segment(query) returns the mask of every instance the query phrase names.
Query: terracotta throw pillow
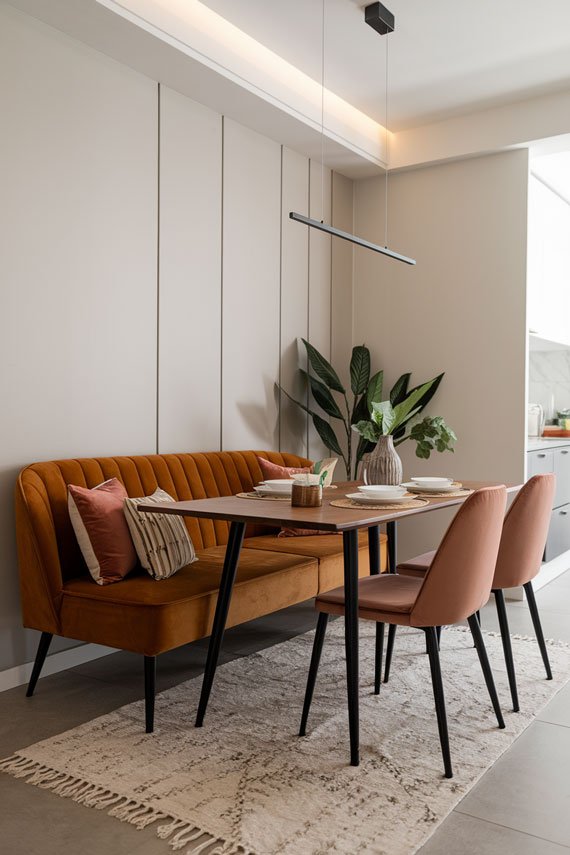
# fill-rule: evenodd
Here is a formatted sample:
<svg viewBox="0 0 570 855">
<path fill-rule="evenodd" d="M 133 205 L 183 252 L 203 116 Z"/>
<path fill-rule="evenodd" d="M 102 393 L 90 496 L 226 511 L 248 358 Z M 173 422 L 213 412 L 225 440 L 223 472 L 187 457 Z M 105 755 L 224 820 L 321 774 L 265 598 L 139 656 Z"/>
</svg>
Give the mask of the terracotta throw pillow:
<svg viewBox="0 0 570 855">
<path fill-rule="evenodd" d="M 297 474 L 308 473 L 312 472 L 312 467 L 288 467 L 279 465 L 257 456 L 257 460 L 261 469 L 263 480 L 269 480 L 290 478 Z"/>
<path fill-rule="evenodd" d="M 183 519 L 180 515 L 141 512 L 137 507 L 141 504 L 150 504 L 176 501 L 168 493 L 158 487 L 151 496 L 136 498 L 125 498 L 124 503 L 124 514 L 141 564 L 155 580 L 167 579 L 179 570 L 197 560 L 194 547 Z"/>
<path fill-rule="evenodd" d="M 127 493 L 124 487 L 115 477 L 91 489 L 73 485 L 68 485 L 68 509 L 77 540 L 90 573 L 97 584 L 104 585 L 120 581 L 137 565 L 137 557 L 124 515 L 123 506 Z"/>
</svg>

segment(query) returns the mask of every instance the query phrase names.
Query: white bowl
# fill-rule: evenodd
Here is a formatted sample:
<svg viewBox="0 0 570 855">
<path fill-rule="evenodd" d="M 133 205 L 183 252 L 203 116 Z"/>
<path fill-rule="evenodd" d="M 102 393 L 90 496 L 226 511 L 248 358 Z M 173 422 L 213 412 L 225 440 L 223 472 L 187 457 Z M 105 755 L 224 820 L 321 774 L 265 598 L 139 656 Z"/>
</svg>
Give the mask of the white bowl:
<svg viewBox="0 0 570 855">
<path fill-rule="evenodd" d="M 387 497 L 388 496 L 402 496 L 406 491 L 406 489 L 397 485 L 362 485 L 358 487 L 359 491 L 366 495 L 371 495 Z"/>
<path fill-rule="evenodd" d="M 265 480 L 260 484 L 272 487 L 272 488 L 277 487 L 277 488 L 282 487 L 288 488 L 290 489 L 293 483 L 293 478 L 289 479 L 269 479 Z"/>
<path fill-rule="evenodd" d="M 419 486 L 428 487 L 440 487 L 449 486 L 453 483 L 453 479 L 444 477 L 439 477 L 427 476 L 425 477 L 412 477 L 410 480 Z"/>
<path fill-rule="evenodd" d="M 346 494 L 347 498 L 351 499 L 360 504 L 365 505 L 400 503 L 408 501 L 414 497 L 408 494 L 404 491 L 403 495 L 388 495 L 384 494 L 380 495 L 367 494 L 359 492 L 360 493 Z"/>
</svg>

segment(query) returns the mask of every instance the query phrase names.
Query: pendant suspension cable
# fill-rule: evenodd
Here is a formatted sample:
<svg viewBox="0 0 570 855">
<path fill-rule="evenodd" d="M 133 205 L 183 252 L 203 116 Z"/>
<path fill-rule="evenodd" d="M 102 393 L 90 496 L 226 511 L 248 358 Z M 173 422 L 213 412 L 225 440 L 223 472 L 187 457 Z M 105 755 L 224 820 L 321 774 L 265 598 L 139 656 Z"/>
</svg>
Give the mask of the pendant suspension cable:
<svg viewBox="0 0 570 855">
<path fill-rule="evenodd" d="M 324 132 L 324 104 L 325 82 L 325 0 L 322 0 L 321 19 L 321 222 L 324 222 Z"/>
<path fill-rule="evenodd" d="M 386 162 L 385 185 L 385 238 L 384 243 L 386 248 L 388 245 L 388 200 L 389 178 L 389 142 L 388 119 L 388 81 L 389 59 L 388 47 L 389 41 L 389 34 L 386 34 L 385 41 L 385 156 Z"/>
</svg>

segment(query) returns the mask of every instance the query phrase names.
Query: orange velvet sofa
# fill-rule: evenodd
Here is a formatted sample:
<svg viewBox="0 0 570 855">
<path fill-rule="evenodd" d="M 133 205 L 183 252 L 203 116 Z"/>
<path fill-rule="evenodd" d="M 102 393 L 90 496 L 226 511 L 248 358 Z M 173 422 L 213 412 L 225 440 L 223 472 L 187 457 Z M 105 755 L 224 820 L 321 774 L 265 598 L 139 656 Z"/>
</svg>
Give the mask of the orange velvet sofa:
<svg viewBox="0 0 570 855">
<path fill-rule="evenodd" d="M 59 460 L 32 464 L 21 471 L 16 486 L 16 524 L 23 624 L 42 633 L 27 694 L 32 695 L 53 635 L 111 646 L 144 655 L 148 733 L 153 729 L 155 669 L 158 654 L 210 635 L 229 529 L 227 522 L 184 518 L 199 559 L 167 580 L 156 581 L 142 570 L 113 585 L 99 586 L 92 580 L 79 549 L 67 509 L 67 484 L 93 487 L 112 476 L 122 481 L 130 497 L 150 495 L 159 486 L 179 501 L 222 496 L 250 490 L 263 479 L 256 455 L 285 466 L 305 466 L 311 462 L 295 455 L 272 452 L 238 451 Z M 240 558 L 227 624 L 228 628 L 308 599 L 343 584 L 343 543 L 337 534 L 278 539 L 277 530 L 258 526 L 247 531 Z M 368 545 L 365 533 L 360 543 L 359 574 L 369 573 Z M 381 537 L 381 567 L 386 567 L 386 541 Z"/>
</svg>

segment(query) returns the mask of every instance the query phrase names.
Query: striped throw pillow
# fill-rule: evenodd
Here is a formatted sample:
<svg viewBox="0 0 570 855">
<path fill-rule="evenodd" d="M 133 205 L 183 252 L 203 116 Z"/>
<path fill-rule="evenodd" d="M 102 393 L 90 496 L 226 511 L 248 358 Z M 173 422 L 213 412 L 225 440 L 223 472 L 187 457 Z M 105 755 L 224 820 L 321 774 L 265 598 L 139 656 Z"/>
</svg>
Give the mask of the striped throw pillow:
<svg viewBox="0 0 570 855">
<path fill-rule="evenodd" d="M 167 493 L 159 488 L 150 496 L 137 498 L 128 498 L 124 500 L 124 512 L 136 551 L 141 564 L 153 578 L 158 580 L 168 578 L 185 566 L 197 560 L 194 547 L 190 538 L 182 517 L 177 515 L 141 512 L 137 509 L 140 504 L 161 503 L 175 500 Z"/>
</svg>

